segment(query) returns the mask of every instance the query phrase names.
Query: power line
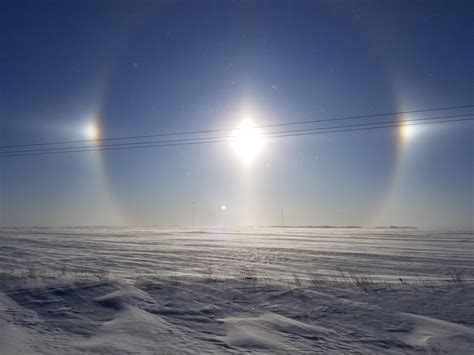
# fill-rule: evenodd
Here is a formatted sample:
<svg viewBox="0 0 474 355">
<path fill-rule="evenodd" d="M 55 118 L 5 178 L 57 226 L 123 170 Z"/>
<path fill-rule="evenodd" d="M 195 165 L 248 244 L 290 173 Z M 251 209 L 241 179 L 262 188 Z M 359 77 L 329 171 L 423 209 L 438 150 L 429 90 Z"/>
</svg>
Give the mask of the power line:
<svg viewBox="0 0 474 355">
<path fill-rule="evenodd" d="M 267 134 L 276 133 L 292 133 L 308 131 L 317 131 L 327 129 L 332 129 L 352 127 L 362 127 L 367 126 L 389 124 L 394 123 L 398 123 L 403 126 L 411 122 L 422 121 L 437 120 L 453 118 L 465 117 L 474 116 L 474 113 L 470 114 L 452 115 L 446 116 L 428 117 L 415 119 L 411 119 L 403 121 L 398 121 L 400 120 L 394 121 L 395 120 L 387 121 L 374 122 L 368 123 L 364 123 L 345 125 L 322 127 L 299 129 L 290 130 L 279 132 L 270 132 Z M 442 122 L 448 122 L 448 120 Z"/>
<path fill-rule="evenodd" d="M 159 147 L 178 146 L 229 142 L 233 139 L 225 138 L 212 140 L 188 142 L 184 140 L 182 142 L 178 141 L 171 143 L 166 143 L 130 146 L 122 147 L 109 147 L 93 149 L 62 150 L 42 152 L 20 153 L 8 154 L 12 152 L 4 152 L 4 154 L 0 154 L 0 157 L 34 156 L 39 155 L 58 154 L 84 152 L 104 151 L 113 150 L 122 150 Z M 349 128 L 355 126 L 353 125 L 340 126 L 340 128 L 347 127 L 343 129 L 334 129 L 326 131 L 313 131 L 310 129 L 306 130 L 309 132 L 291 133 L 285 134 L 285 131 L 272 133 L 278 135 L 269 136 L 264 138 L 277 138 L 310 135 L 356 131 L 360 131 L 377 129 L 394 127 L 411 126 L 446 123 L 469 121 L 473 121 L 474 118 L 462 118 L 460 119 L 455 119 L 426 122 L 409 123 L 403 122 L 398 122 L 395 124 L 389 124 L 366 127 Z M 330 129 L 328 126 L 324 129 Z"/>
<path fill-rule="evenodd" d="M 27 151 L 18 151 L 14 153 L 13 151 L 4 152 L 4 154 L 0 153 L 0 157 L 17 156 L 38 155 L 73 152 L 87 152 L 111 150 L 120 150 L 142 148 L 188 145 L 211 143 L 229 142 L 233 140 L 234 136 L 226 136 L 222 137 L 212 137 L 213 140 L 206 141 L 202 139 L 198 141 L 193 141 L 185 140 L 147 142 L 152 144 L 137 143 L 133 146 L 119 147 L 106 147 L 96 146 L 84 147 L 74 150 L 64 150 L 68 148 L 56 148 L 56 150 L 44 152 L 40 150 L 24 154 Z M 474 120 L 474 118 L 469 118 L 465 119 L 454 119 L 431 122 L 409 123 L 411 121 L 401 122 L 389 122 L 394 124 L 387 124 L 381 125 L 377 123 L 373 124 L 362 124 L 365 125 L 371 125 L 371 127 L 357 128 L 352 128 L 359 125 L 346 125 L 330 127 L 322 127 L 318 129 L 333 129 L 329 131 L 315 132 L 314 129 L 306 129 L 307 133 L 287 133 L 292 131 L 269 132 L 274 136 L 266 136 L 263 138 L 274 138 L 321 134 L 326 133 L 332 133 L 354 131 L 368 130 L 382 128 L 396 127 L 418 125 L 467 121 Z M 335 129 L 333 128 L 345 128 L 343 129 Z"/>
<path fill-rule="evenodd" d="M 131 146 L 137 146 L 151 144 L 155 144 L 176 143 L 198 141 L 211 140 L 229 138 L 235 138 L 231 135 L 226 136 L 221 136 L 205 137 L 168 140 L 149 141 L 141 142 L 118 143 L 98 145 L 91 145 L 71 147 L 44 148 L 36 149 L 10 150 L 2 152 L 0 154 L 5 153 L 12 153 L 44 152 L 60 150 L 65 152 L 71 150 L 90 148 L 103 148 L 108 147 Z M 332 129 L 352 127 L 359 127 L 384 124 L 389 123 L 396 123 L 401 121 L 395 121 L 391 120 L 389 121 L 384 121 L 367 123 L 322 127 L 309 128 L 272 132 L 264 132 L 260 135 L 264 136 L 268 135 L 284 133 L 289 133 L 311 131 L 317 131 L 327 129 Z M 474 115 L 474 114 L 466 114 L 430 117 L 411 119 L 403 122 L 405 123 L 417 121 L 435 120 L 442 119 L 465 117 Z"/>
<path fill-rule="evenodd" d="M 446 120 L 430 122 L 423 122 L 407 124 L 403 123 L 392 125 L 388 125 L 369 127 L 361 128 L 345 129 L 328 131 L 318 132 L 299 133 L 284 135 L 278 135 L 270 137 L 269 138 L 291 137 L 307 135 L 323 134 L 328 133 L 335 133 L 355 131 L 369 130 L 385 128 L 396 127 L 413 126 L 433 124 L 449 123 L 453 122 L 472 121 L 474 120 L 474 118 L 463 118 L 465 119 L 460 119 Z"/>
<path fill-rule="evenodd" d="M 77 140 L 39 143 L 12 145 L 0 146 L 0 149 L 41 146 L 67 144 L 84 143 L 117 140 L 137 139 L 169 136 L 190 135 L 214 133 L 219 132 L 232 131 L 236 128 L 226 128 L 224 129 L 200 130 L 193 131 L 177 132 L 161 133 L 146 135 L 127 136 L 104 138 L 97 139 Z M 332 118 L 312 120 L 291 122 L 286 122 L 271 124 L 255 126 L 255 128 L 265 128 L 308 124 L 322 122 L 348 120 L 356 119 L 398 115 L 414 113 L 428 112 L 448 110 L 470 108 L 474 107 L 474 103 L 469 105 L 454 106 L 434 108 L 392 112 L 351 116 L 347 116 Z"/>
<path fill-rule="evenodd" d="M 124 146 L 136 146 L 149 144 L 174 143 L 210 140 L 229 138 L 234 138 L 234 136 L 214 136 L 212 137 L 206 137 L 166 140 L 150 141 L 140 142 L 120 143 L 96 145 L 91 145 L 72 147 L 43 148 L 37 149 L 7 150 L 0 153 L 18 153 L 41 152 L 55 151 L 58 150 L 65 151 L 78 149 L 93 148 L 115 147 Z M 344 125 L 323 127 L 308 128 L 289 130 L 277 132 L 264 132 L 260 135 L 264 136 L 268 135 L 282 133 L 288 133 L 310 131 L 317 131 L 327 129 L 354 127 L 359 127 L 390 123 L 396 123 L 401 121 L 385 121 L 366 123 L 356 123 L 348 125 Z M 468 114 L 444 116 L 417 118 L 412 119 L 402 122 L 406 123 L 416 121 L 436 120 L 441 119 L 465 117 L 474 115 L 474 114 Z"/>
</svg>

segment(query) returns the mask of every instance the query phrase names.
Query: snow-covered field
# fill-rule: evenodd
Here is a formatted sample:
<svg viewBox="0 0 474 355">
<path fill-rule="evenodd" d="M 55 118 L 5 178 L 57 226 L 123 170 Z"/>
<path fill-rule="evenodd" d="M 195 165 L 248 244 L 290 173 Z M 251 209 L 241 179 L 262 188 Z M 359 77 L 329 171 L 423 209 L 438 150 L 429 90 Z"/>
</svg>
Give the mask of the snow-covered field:
<svg viewBox="0 0 474 355">
<path fill-rule="evenodd" d="M 428 231 L 409 229 L 335 229 L 291 228 L 201 229 L 118 228 L 4 229 L 0 230 L 0 354 L 123 353 L 282 353 L 395 353 L 474 354 L 474 236 L 472 232 Z"/>
</svg>

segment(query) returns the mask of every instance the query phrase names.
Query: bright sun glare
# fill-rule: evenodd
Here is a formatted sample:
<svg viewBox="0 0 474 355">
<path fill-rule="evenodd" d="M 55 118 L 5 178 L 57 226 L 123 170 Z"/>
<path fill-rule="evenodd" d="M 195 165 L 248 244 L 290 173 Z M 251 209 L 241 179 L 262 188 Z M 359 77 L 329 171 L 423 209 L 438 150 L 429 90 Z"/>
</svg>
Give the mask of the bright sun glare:
<svg viewBox="0 0 474 355">
<path fill-rule="evenodd" d="M 259 155 L 263 148 L 265 143 L 260 129 L 256 127 L 254 123 L 249 119 L 245 119 L 233 133 L 232 136 L 231 144 L 234 151 L 238 157 L 244 164 L 248 164 L 254 161 L 257 156 Z"/>
</svg>

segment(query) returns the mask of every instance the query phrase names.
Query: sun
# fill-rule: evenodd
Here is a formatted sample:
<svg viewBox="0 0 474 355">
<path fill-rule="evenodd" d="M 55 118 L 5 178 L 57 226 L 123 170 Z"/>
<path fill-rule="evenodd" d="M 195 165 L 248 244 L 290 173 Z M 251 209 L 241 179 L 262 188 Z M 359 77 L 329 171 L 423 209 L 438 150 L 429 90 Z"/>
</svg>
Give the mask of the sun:
<svg viewBox="0 0 474 355">
<path fill-rule="evenodd" d="M 253 162 L 263 149 L 265 144 L 265 139 L 263 138 L 261 130 L 255 125 L 251 119 L 245 119 L 232 134 L 231 145 L 233 150 L 236 154 L 239 159 L 245 164 L 249 164 Z"/>
</svg>

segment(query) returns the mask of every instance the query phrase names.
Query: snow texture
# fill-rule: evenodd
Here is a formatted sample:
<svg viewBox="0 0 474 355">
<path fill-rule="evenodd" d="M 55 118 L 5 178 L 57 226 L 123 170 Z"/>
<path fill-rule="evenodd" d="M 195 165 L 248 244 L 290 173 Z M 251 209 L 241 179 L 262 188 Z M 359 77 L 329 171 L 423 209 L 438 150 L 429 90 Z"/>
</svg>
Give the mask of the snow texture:
<svg viewBox="0 0 474 355">
<path fill-rule="evenodd" d="M 0 354 L 120 354 L 271 353 L 284 354 L 307 353 L 337 354 L 346 353 L 381 354 L 474 354 L 474 333 L 473 234 L 457 232 L 433 232 L 410 230 L 293 229 L 201 230 L 70 228 L 66 229 L 1 229 L 0 267 L 3 272 L 0 281 Z M 338 279 L 338 269 L 370 275 L 370 281 L 358 284 Z M 462 280 L 454 280 L 450 271 L 454 268 Z M 87 270 L 92 273 L 84 277 L 80 270 Z"/>
</svg>

